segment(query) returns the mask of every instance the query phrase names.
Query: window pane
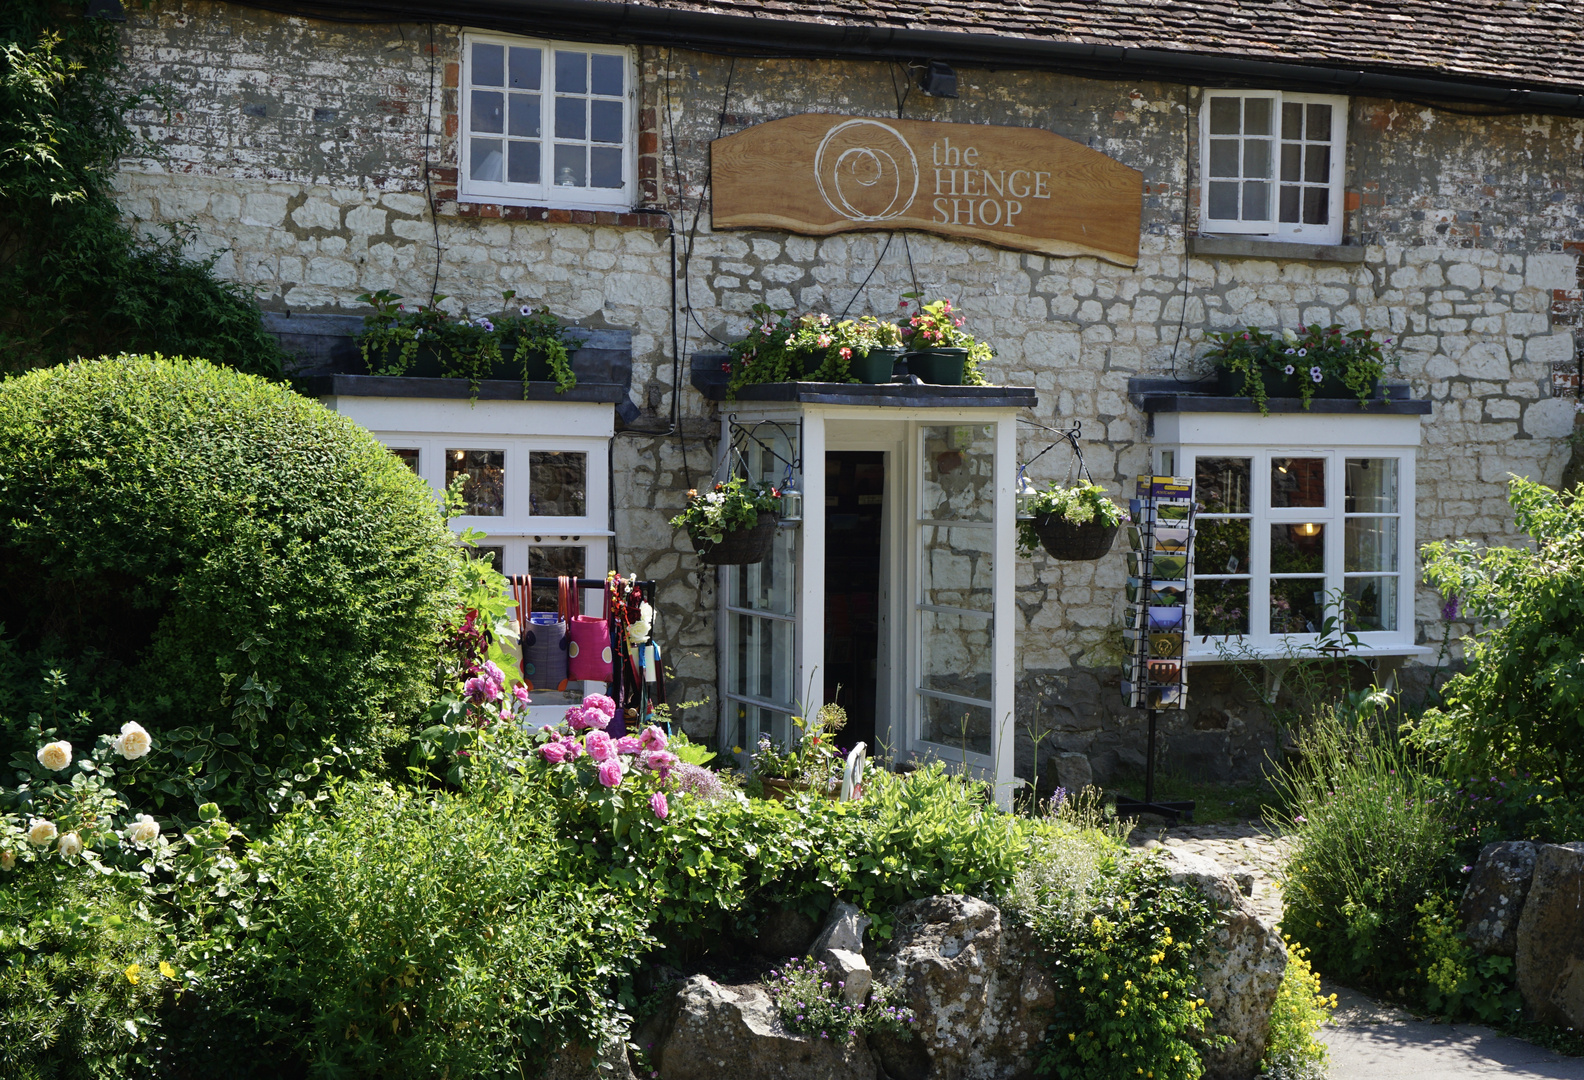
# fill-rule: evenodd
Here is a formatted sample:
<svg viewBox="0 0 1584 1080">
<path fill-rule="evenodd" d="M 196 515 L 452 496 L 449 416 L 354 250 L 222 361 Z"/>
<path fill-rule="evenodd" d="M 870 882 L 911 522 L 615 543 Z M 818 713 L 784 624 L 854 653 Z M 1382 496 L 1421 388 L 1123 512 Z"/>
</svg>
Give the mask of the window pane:
<svg viewBox="0 0 1584 1080">
<path fill-rule="evenodd" d="M 1254 140 L 1244 141 L 1243 177 L 1269 178 L 1271 174 L 1271 143 L 1266 140 Z"/>
<path fill-rule="evenodd" d="M 587 65 L 588 53 L 565 51 L 558 50 L 555 55 L 555 92 L 566 94 L 582 94 L 587 92 Z"/>
<path fill-rule="evenodd" d="M 1394 458 L 1377 459 L 1347 459 L 1345 469 L 1345 510 L 1350 513 L 1394 513 L 1398 511 L 1398 460 Z"/>
<path fill-rule="evenodd" d="M 1214 219 L 1236 220 L 1238 215 L 1238 185 L 1234 182 L 1214 182 L 1209 185 L 1209 216 Z"/>
<path fill-rule="evenodd" d="M 1195 460 L 1196 488 L 1205 513 L 1249 513 L 1250 507 L 1251 459 L 1240 457 L 1202 457 Z"/>
<path fill-rule="evenodd" d="M 736 646 L 729 658 L 726 689 L 731 693 L 777 702 L 788 702 L 792 700 L 794 650 L 793 645 L 794 624 L 786 621 L 764 619 L 744 614 L 731 615 L 734 625 Z"/>
<path fill-rule="evenodd" d="M 473 85 L 484 86 L 502 86 L 504 81 L 504 46 L 496 44 L 475 43 L 472 47 L 472 60 L 470 74 L 470 80 Z"/>
<path fill-rule="evenodd" d="M 1283 186 L 1280 193 L 1279 212 L 1279 221 L 1286 223 L 1298 223 L 1300 219 L 1300 198 L 1302 189 L 1297 186 Z"/>
<path fill-rule="evenodd" d="M 1394 576 L 1348 578 L 1344 590 L 1346 598 L 1346 622 L 1349 629 L 1360 631 L 1393 631 L 1397 629 L 1397 601 L 1398 579 Z"/>
<path fill-rule="evenodd" d="M 1227 139 L 1213 139 L 1210 144 L 1209 175 L 1213 177 L 1238 177 L 1238 155 L 1239 141 Z"/>
<path fill-rule="evenodd" d="M 541 89 L 541 75 L 542 55 L 539 49 L 514 47 L 510 49 L 509 64 L 510 88 L 536 90 Z"/>
<path fill-rule="evenodd" d="M 517 137 L 538 138 L 541 134 L 541 97 L 536 94 L 513 94 L 510 98 L 509 134 Z"/>
<path fill-rule="evenodd" d="M 1201 518 L 1198 523 L 1193 552 L 1194 574 L 1245 574 L 1249 572 L 1249 544 L 1250 524 L 1247 519 L 1218 520 Z"/>
<path fill-rule="evenodd" d="M 1247 182 L 1243 184 L 1243 209 L 1240 220 L 1249 221 L 1269 220 L 1269 184 L 1263 181 L 1258 182 Z"/>
<path fill-rule="evenodd" d="M 1283 144 L 1281 151 L 1281 180 L 1288 182 L 1298 182 L 1301 178 L 1301 161 L 1303 148 L 1296 144 Z"/>
<path fill-rule="evenodd" d="M 780 527 L 777 531 L 771 556 L 761 563 L 728 567 L 728 603 L 733 606 L 793 615 L 794 595 L 793 587 L 795 546 L 797 529 Z"/>
<path fill-rule="evenodd" d="M 555 166 L 556 186 L 565 187 L 579 187 L 586 186 L 586 160 L 585 147 L 581 146 L 556 145 L 555 150 Z"/>
<path fill-rule="evenodd" d="M 504 129 L 504 96 L 501 92 L 473 90 L 470 95 L 470 129 L 477 133 L 501 133 Z"/>
<path fill-rule="evenodd" d="M 479 181 L 498 182 L 502 181 L 502 140 L 473 138 L 471 142 L 470 153 L 470 178 Z"/>
<path fill-rule="evenodd" d="M 1330 198 L 1328 189 L 1321 187 L 1310 187 L 1304 189 L 1304 200 L 1303 219 L 1305 224 L 1313 224 L 1322 225 L 1328 223 Z"/>
<path fill-rule="evenodd" d="M 446 454 L 446 485 L 448 489 L 459 475 L 465 474 L 467 479 L 463 488 L 464 514 L 479 516 L 500 516 L 504 515 L 505 453 L 500 450 L 475 450 L 447 449 Z"/>
<path fill-rule="evenodd" d="M 541 158 L 540 143 L 512 141 L 508 143 L 508 159 L 507 178 L 511 183 L 541 184 Z"/>
<path fill-rule="evenodd" d="M 557 579 L 561 576 L 580 578 L 585 576 L 585 548 L 578 546 L 529 546 L 529 574 L 533 578 L 532 607 L 535 612 L 557 612 L 559 603 Z"/>
<path fill-rule="evenodd" d="M 1330 140 L 1332 131 L 1332 106 L 1327 104 L 1308 104 L 1307 109 L 1307 127 L 1306 138 L 1313 140 Z"/>
<path fill-rule="evenodd" d="M 1317 634 L 1324 620 L 1324 578 L 1304 578 L 1272 580 L 1270 584 L 1270 632 L 1274 634 Z"/>
<path fill-rule="evenodd" d="M 618 101 L 592 101 L 590 105 L 590 139 L 595 142 L 618 143 L 623 142 L 623 104 Z"/>
<path fill-rule="evenodd" d="M 576 517 L 585 515 L 587 454 L 581 452 L 532 451 L 530 455 L 530 514 L 536 516 L 561 516 Z"/>
<path fill-rule="evenodd" d="M 960 751 L 988 755 L 991 748 L 991 711 L 985 706 L 970 705 L 920 694 L 921 726 L 924 739 Z"/>
<path fill-rule="evenodd" d="M 924 526 L 920 528 L 921 552 L 921 603 L 983 611 L 992 611 L 993 591 L 992 530 L 981 527 Z"/>
<path fill-rule="evenodd" d="M 592 75 L 591 88 L 594 94 L 618 96 L 624 94 L 624 78 L 625 62 L 621 56 L 594 54 L 591 58 Z"/>
<path fill-rule="evenodd" d="M 985 425 L 954 425 L 925 427 L 923 440 L 924 472 L 921 517 L 925 519 L 987 522 L 991 520 L 993 496 L 994 448 L 993 428 Z"/>
<path fill-rule="evenodd" d="M 557 97 L 555 103 L 555 136 L 559 139 L 584 139 L 586 135 L 586 116 L 588 103 L 586 99 L 574 97 Z"/>
<path fill-rule="evenodd" d="M 1272 458 L 1271 467 L 1271 504 L 1272 508 L 1297 507 L 1326 507 L 1325 486 L 1325 458 Z"/>
<path fill-rule="evenodd" d="M 595 147 L 590 150 L 591 166 L 591 186 L 595 188 L 614 189 L 623 187 L 622 149 L 618 148 Z"/>
<path fill-rule="evenodd" d="M 1244 99 L 1244 117 L 1243 134 L 1254 136 L 1272 134 L 1272 112 L 1273 100 L 1269 98 L 1252 97 Z"/>
<path fill-rule="evenodd" d="M 1236 135 L 1240 133 L 1240 121 L 1241 101 L 1235 97 L 1216 97 L 1210 101 L 1210 134 L 1223 134 Z"/>
<path fill-rule="evenodd" d="M 401 448 L 393 448 L 389 451 L 400 460 L 415 473 L 419 473 L 420 453 L 419 449 Z"/>
<path fill-rule="evenodd" d="M 1195 583 L 1194 633 L 1200 635 L 1239 635 L 1248 633 L 1249 595 L 1249 582 L 1245 580 L 1202 580 Z"/>
<path fill-rule="evenodd" d="M 1298 524 L 1279 524 L 1271 526 L 1270 572 L 1274 574 L 1303 573 L 1324 573 L 1324 552 L 1325 526 L 1320 523 L 1302 523 Z"/>
<path fill-rule="evenodd" d="M 1395 517 L 1351 517 L 1346 520 L 1345 529 L 1344 572 L 1381 572 L 1396 571 L 1398 547 L 1397 521 Z"/>
<path fill-rule="evenodd" d="M 921 689 L 981 700 L 989 700 L 992 692 L 991 647 L 992 625 L 990 617 L 947 614 L 925 611 L 920 613 L 921 653 Z"/>
<path fill-rule="evenodd" d="M 1330 174 L 1330 148 L 1325 145 L 1311 145 L 1304 146 L 1304 180 L 1313 183 L 1328 183 Z"/>
<path fill-rule="evenodd" d="M 1302 130 L 1303 110 L 1302 105 L 1289 103 L 1283 105 L 1282 138 L 1289 140 L 1300 140 L 1303 136 Z"/>
</svg>

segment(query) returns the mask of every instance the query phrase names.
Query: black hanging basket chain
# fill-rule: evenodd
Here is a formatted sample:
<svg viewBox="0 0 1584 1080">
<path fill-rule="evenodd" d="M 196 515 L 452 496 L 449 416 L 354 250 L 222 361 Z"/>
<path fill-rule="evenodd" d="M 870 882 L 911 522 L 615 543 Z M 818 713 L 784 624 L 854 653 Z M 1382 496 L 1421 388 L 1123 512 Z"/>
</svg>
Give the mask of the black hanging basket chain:
<svg viewBox="0 0 1584 1080">
<path fill-rule="evenodd" d="M 1046 552 L 1058 561 L 1092 561 L 1104 557 L 1112 548 L 1120 526 L 1099 522 L 1075 523 L 1048 514 L 1032 520 L 1033 528 Z M 1069 430 L 1052 428 L 1024 420 L 1030 426 L 1060 436 L 1019 468 L 1019 475 L 1026 475 L 1026 469 L 1046 453 L 1065 442 L 1071 447 L 1074 456 L 1068 471 L 1069 483 L 1075 475 L 1090 484 L 1095 484 L 1081 449 L 1081 419 Z"/>
<path fill-rule="evenodd" d="M 702 537 L 689 536 L 700 561 L 706 565 L 751 565 L 763 562 L 772 552 L 780 518 L 773 512 L 761 511 L 755 525 L 723 534 L 721 541 L 716 543 Z M 761 420 L 748 425 L 740 424 L 734 412 L 727 417 L 730 442 L 716 471 L 724 482 L 738 473 L 748 479 L 752 479 L 744 451 L 750 441 L 775 460 L 786 466 L 789 474 L 794 470 L 801 470 L 801 454 L 795 453 L 791 461 L 755 434 L 760 427 L 768 425 L 776 428 L 790 446 L 793 441 L 784 424 L 773 420 Z"/>
</svg>

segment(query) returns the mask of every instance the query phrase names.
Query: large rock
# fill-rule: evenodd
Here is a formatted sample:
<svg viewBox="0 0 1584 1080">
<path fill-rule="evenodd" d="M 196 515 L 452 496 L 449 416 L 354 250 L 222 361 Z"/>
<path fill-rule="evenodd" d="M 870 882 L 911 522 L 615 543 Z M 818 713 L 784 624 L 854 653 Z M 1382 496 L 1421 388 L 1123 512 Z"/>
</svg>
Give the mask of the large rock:
<svg viewBox="0 0 1584 1080">
<path fill-rule="evenodd" d="M 1532 882 L 1518 923 L 1515 970 L 1518 987 L 1526 1003 L 1540 1021 L 1556 1025 L 1584 1028 L 1584 842 L 1559 845 L 1542 845 L 1537 848 Z"/>
<path fill-rule="evenodd" d="M 763 955 L 776 958 L 805 956 L 819 927 L 813 920 L 792 908 L 786 907 L 771 911 L 761 919 L 754 945 L 756 951 Z"/>
<path fill-rule="evenodd" d="M 548 1062 L 539 1076 L 539 1080 L 636 1080 L 629 1061 L 625 1038 L 614 1034 L 598 1047 L 570 1044 L 561 1048 Z"/>
<path fill-rule="evenodd" d="M 1535 845 L 1527 841 L 1511 841 L 1485 845 L 1481 850 L 1460 903 L 1459 914 L 1465 934 L 1473 947 L 1485 954 L 1513 957 L 1516 953 L 1519 918 L 1533 878 L 1536 856 Z"/>
<path fill-rule="evenodd" d="M 662 1080 L 817 1080 L 876 1080 L 877 1072 L 871 1051 L 861 1037 L 847 1044 L 791 1032 L 785 1027 L 767 991 L 760 985 L 719 985 L 703 976 L 693 976 L 680 987 L 655 1047 L 653 1060 Z"/>
<path fill-rule="evenodd" d="M 1242 1080 L 1255 1076 L 1267 1046 L 1271 1010 L 1287 964 L 1286 948 L 1275 925 L 1265 922 L 1244 897 L 1237 884 L 1214 859 L 1169 847 L 1159 850 L 1173 882 L 1195 886 L 1218 909 L 1218 924 L 1203 950 L 1194 960 L 1203 984 L 1206 1003 L 1212 1014 L 1214 1032 L 1232 1037 L 1230 1045 L 1205 1053 L 1206 1080 Z"/>
<path fill-rule="evenodd" d="M 913 1039 L 877 1035 L 870 1040 L 891 1080 L 1006 1080 L 1029 1075 L 1055 999 L 1053 985 L 1034 960 L 1034 942 L 1021 926 L 1004 925 L 999 910 L 988 903 L 959 894 L 911 901 L 897 910 L 892 941 L 875 962 L 875 982 L 897 991 L 899 1002 L 910 1007 L 917 1017 Z"/>
<path fill-rule="evenodd" d="M 850 1004 L 861 1005 L 867 998 L 872 985 L 872 971 L 863 954 L 863 935 L 872 921 L 853 904 L 839 903 L 832 908 L 825 924 L 810 947 L 810 955 L 830 971 L 841 986 L 844 999 Z"/>
</svg>

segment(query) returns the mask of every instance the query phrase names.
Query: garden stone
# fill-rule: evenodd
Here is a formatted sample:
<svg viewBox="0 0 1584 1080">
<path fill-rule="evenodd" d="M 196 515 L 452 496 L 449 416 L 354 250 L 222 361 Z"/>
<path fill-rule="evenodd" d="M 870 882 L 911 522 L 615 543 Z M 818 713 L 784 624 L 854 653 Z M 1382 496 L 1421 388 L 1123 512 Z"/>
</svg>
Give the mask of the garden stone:
<svg viewBox="0 0 1584 1080">
<path fill-rule="evenodd" d="M 657 1040 L 653 1060 L 662 1080 L 714 1080 L 729 1075 L 734 1080 L 877 1080 L 874 1058 L 862 1037 L 845 1044 L 788 1031 L 766 989 L 758 984 L 720 985 L 704 976 L 694 976 L 682 985 L 672 1003 L 662 1037 Z"/>
<path fill-rule="evenodd" d="M 809 948 L 810 954 L 817 958 L 826 950 L 839 949 L 862 954 L 864 933 L 871 924 L 871 920 L 852 904 L 843 902 L 833 906 L 824 925 Z"/>
<path fill-rule="evenodd" d="M 1271 1011 L 1287 965 L 1286 947 L 1274 923 L 1265 921 L 1243 895 L 1238 886 L 1214 859 L 1174 847 L 1157 849 L 1174 883 L 1194 886 L 1218 911 L 1218 922 L 1206 945 L 1194 959 L 1213 1018 L 1213 1032 L 1232 1037 L 1229 1046 L 1204 1052 L 1206 1080 L 1242 1080 L 1257 1075 L 1266 1048 Z"/>
<path fill-rule="evenodd" d="M 844 949 L 826 949 L 816 957 L 829 970 L 842 987 L 842 996 L 849 1004 L 860 1005 L 865 1001 L 874 982 L 870 966 L 861 954 Z"/>
<path fill-rule="evenodd" d="M 1516 982 L 1525 1002 L 1541 1022 L 1561 1026 L 1584 1028 L 1584 842 L 1541 846 L 1537 848 L 1532 881 L 1518 924 L 1516 951 Z"/>
<path fill-rule="evenodd" d="M 1477 950 L 1488 955 L 1515 956 L 1520 915 L 1530 888 L 1535 866 L 1536 854 L 1535 845 L 1527 840 L 1486 844 L 1480 852 L 1459 906 L 1459 913 L 1468 942 Z"/>
<path fill-rule="evenodd" d="M 1076 794 L 1093 784 L 1093 773 L 1088 757 L 1082 753 L 1072 752 L 1060 752 L 1053 757 L 1057 787 L 1063 788 L 1070 794 Z"/>
<path fill-rule="evenodd" d="M 561 1048 L 550 1060 L 539 1080 L 636 1080 L 628 1058 L 625 1039 L 620 1035 L 612 1035 L 599 1048 L 570 1044 Z"/>
<path fill-rule="evenodd" d="M 1034 960 L 1035 947 L 1030 933 L 1018 925 L 1004 924 L 999 910 L 986 902 L 959 894 L 914 900 L 897 909 L 892 940 L 875 962 L 875 981 L 895 991 L 899 1003 L 910 1007 L 917 1017 L 912 1040 L 879 1034 L 871 1038 L 885 1072 L 895 1080 L 1006 1080 L 1031 1074 L 1037 1047 L 1048 1023 L 1055 998 L 1053 985 Z"/>
<path fill-rule="evenodd" d="M 774 958 L 801 957 L 807 954 L 812 938 L 816 935 L 817 925 L 813 920 L 792 908 L 779 908 L 768 913 L 760 922 L 755 948 L 760 954 Z"/>
</svg>

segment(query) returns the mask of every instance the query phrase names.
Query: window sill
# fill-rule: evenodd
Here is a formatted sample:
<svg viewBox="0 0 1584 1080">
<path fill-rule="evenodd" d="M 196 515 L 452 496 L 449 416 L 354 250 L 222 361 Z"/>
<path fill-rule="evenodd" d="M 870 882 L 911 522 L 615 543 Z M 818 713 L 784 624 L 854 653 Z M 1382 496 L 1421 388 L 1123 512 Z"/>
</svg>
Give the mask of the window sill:
<svg viewBox="0 0 1584 1080">
<path fill-rule="evenodd" d="M 1269 259 L 1288 261 L 1308 261 L 1347 264 L 1362 264 L 1365 260 L 1365 248 L 1358 245 L 1322 245 L 1227 236 L 1190 236 L 1187 240 L 1187 250 L 1190 255 L 1202 257 Z"/>
<path fill-rule="evenodd" d="M 1321 659 L 1311 652 L 1300 652 L 1295 655 L 1289 647 L 1272 645 L 1264 647 L 1239 647 L 1231 655 L 1223 655 L 1215 650 L 1213 645 L 1190 645 L 1185 651 L 1185 662 L 1192 664 L 1219 664 L 1290 660 L 1294 662 Z M 1437 654 L 1434 648 L 1405 644 L 1362 644 L 1348 652 L 1342 659 L 1370 660 L 1401 657 L 1407 659 L 1422 660 Z"/>
<path fill-rule="evenodd" d="M 515 221 L 530 221 L 557 224 L 573 224 L 660 229 L 669 227 L 666 215 L 651 212 L 602 209 L 581 209 L 510 205 L 443 197 L 437 193 L 433 210 L 438 216 Z"/>
</svg>

